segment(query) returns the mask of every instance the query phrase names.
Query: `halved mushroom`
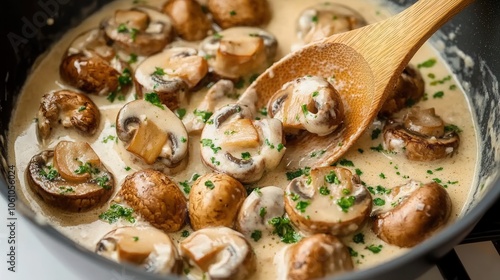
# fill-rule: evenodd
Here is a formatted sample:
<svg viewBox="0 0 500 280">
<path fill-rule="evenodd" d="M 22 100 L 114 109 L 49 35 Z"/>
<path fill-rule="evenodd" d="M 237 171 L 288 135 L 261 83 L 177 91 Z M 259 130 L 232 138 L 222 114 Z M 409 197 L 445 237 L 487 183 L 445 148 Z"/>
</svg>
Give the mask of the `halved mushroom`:
<svg viewBox="0 0 500 280">
<path fill-rule="evenodd" d="M 269 19 L 270 13 L 268 4 L 266 0 L 235 0 L 231 1 L 219 0 L 207 0 L 207 6 L 214 18 L 214 20 L 218 25 L 224 29 L 235 26 L 257 26 L 263 24 Z"/>
<path fill-rule="evenodd" d="M 242 234 L 231 229 L 223 227 L 217 227 L 213 228 L 205 228 L 194 232 L 180 243 L 180 253 L 187 262 L 208 275 L 210 279 L 228 279 L 235 280 L 246 279 L 256 271 L 256 257 L 251 246 Z"/>
<path fill-rule="evenodd" d="M 152 227 L 121 227 L 109 232 L 97 243 L 95 251 L 98 254 L 106 257 L 119 263 L 124 262 L 143 267 L 147 271 L 164 275 L 171 274 L 180 274 L 182 269 L 182 261 L 176 247 L 168 235 L 161 231 Z"/>
<path fill-rule="evenodd" d="M 328 135 L 337 129 L 344 119 L 344 113 L 343 104 L 339 94 L 331 84 L 327 82 L 324 78 L 316 76 L 306 76 L 287 83 L 268 100 L 268 113 L 270 117 L 278 119 L 282 121 L 285 132 L 292 134 L 296 134 L 301 130 L 306 130 L 317 135 L 322 136 Z"/>
<path fill-rule="evenodd" d="M 225 174 L 217 173 L 209 173 L 198 178 L 193 185 L 189 195 L 189 212 L 190 222 L 193 229 L 197 230 L 208 227 L 223 226 L 233 228 L 237 214 L 246 196 L 246 191 L 242 184 L 233 178 Z"/>
<path fill-rule="evenodd" d="M 32 158 L 29 163 L 26 172 L 29 186 L 36 193 L 49 205 L 73 212 L 80 212 L 89 210 L 102 205 L 109 199 L 113 192 L 114 186 L 114 180 L 113 176 L 102 163 L 97 155 L 88 143 L 84 142 L 77 142 L 61 141 L 56 146 L 54 150 L 49 150 L 43 151 Z"/>
<path fill-rule="evenodd" d="M 66 128 L 74 128 L 82 134 L 90 136 L 95 134 L 100 123 L 100 111 L 94 102 L 89 98 L 83 94 L 67 90 L 62 90 L 46 94 L 42 97 L 40 107 L 37 116 L 38 121 L 37 126 L 37 135 L 43 140 L 47 139 L 50 135 L 53 129 L 60 123 Z"/>
<path fill-rule="evenodd" d="M 457 152 L 460 140 L 458 135 L 455 130 L 446 131 L 444 122 L 435 112 L 434 108 L 422 109 L 415 107 L 404 112 L 400 115 L 388 120 L 385 125 L 383 131 L 385 148 L 391 151 L 403 152 L 408 159 L 418 161 L 431 161 L 444 158 L 453 155 Z"/>
<path fill-rule="evenodd" d="M 127 63 L 121 60 L 113 48 L 107 45 L 103 34 L 100 30 L 94 29 L 82 34 L 76 38 L 68 49 L 61 62 L 59 71 L 62 79 L 67 83 L 87 93 L 102 95 L 114 93 L 125 93 L 132 84 L 131 73 L 130 69 Z"/>
<path fill-rule="evenodd" d="M 128 53 L 134 53 L 138 55 L 149 56 L 162 50 L 167 44 L 173 40 L 172 24 L 170 18 L 166 15 L 155 9 L 148 7 L 135 7 L 129 10 L 116 10 L 114 16 L 102 22 L 101 27 L 104 31 L 107 37 L 114 45 Z"/>
<path fill-rule="evenodd" d="M 181 163 L 188 155 L 188 134 L 181 120 L 171 111 L 160 104 L 156 106 L 149 102 L 144 100 L 136 100 L 126 104 L 118 113 L 116 123 L 116 129 L 118 138 L 126 144 L 126 149 L 143 160 L 146 164 L 153 164 L 156 162 L 170 168 L 175 167 Z"/>
<path fill-rule="evenodd" d="M 410 181 L 409 183 L 392 189 L 391 193 L 387 196 L 386 205 L 392 205 L 393 209 L 388 209 L 382 210 L 383 212 L 376 215 L 372 228 L 375 234 L 381 239 L 388 243 L 401 247 L 413 247 L 428 238 L 446 223 L 449 218 L 451 211 L 451 200 L 447 192 L 444 187 L 434 182 L 423 185 L 415 181 Z"/>
<path fill-rule="evenodd" d="M 347 247 L 338 239 L 332 235 L 324 234 L 317 234 L 301 239 L 299 242 L 288 247 L 284 253 L 283 264 L 285 268 L 283 279 L 299 280 L 316 279 L 338 275 L 353 270 L 353 265 L 351 257 Z"/>
<path fill-rule="evenodd" d="M 202 53 L 207 59 L 209 64 L 218 75 L 229 78 L 236 79 L 243 76 L 263 72 L 273 61 L 275 57 L 277 46 L 277 40 L 273 35 L 259 28 L 245 27 L 234 27 L 208 37 L 201 43 L 200 48 Z"/>
<path fill-rule="evenodd" d="M 166 232 L 175 232 L 181 229 L 185 225 L 187 216 L 187 201 L 177 185 L 164 174 L 158 171 L 150 169 L 147 169 L 133 173 L 125 178 L 118 196 L 122 198 L 137 213 L 152 225 Z"/>
<path fill-rule="evenodd" d="M 283 137 L 281 121 L 274 119 L 252 120 L 252 113 L 248 107 L 238 104 L 231 104 L 217 110 L 207 122 L 201 134 L 201 156 L 204 163 L 212 169 L 229 175 L 244 183 L 249 183 L 258 181 L 263 175 L 265 171 L 272 170 L 278 166 L 286 150 L 283 143 Z"/>
<path fill-rule="evenodd" d="M 165 3 L 162 11 L 170 17 L 175 30 L 180 37 L 188 41 L 195 41 L 200 40 L 206 37 L 208 32 L 211 30 L 211 22 L 203 11 L 202 6 L 195 0 L 170 0 Z"/>
<path fill-rule="evenodd" d="M 388 97 L 378 115 L 383 117 L 387 117 L 397 112 L 406 107 L 411 106 L 417 102 L 423 97 L 425 88 L 425 83 L 419 70 L 415 66 L 408 64 L 404 69 L 397 82 L 394 90 Z"/>
<path fill-rule="evenodd" d="M 282 217 L 285 211 L 284 208 L 284 193 L 281 188 L 273 186 L 268 186 L 252 192 L 245 200 L 239 211 L 236 226 L 237 230 L 250 238 L 253 232 L 258 231 L 272 230 L 273 226 L 269 224 L 269 220 L 275 217 Z"/>
<path fill-rule="evenodd" d="M 312 234 L 317 233 L 328 233 L 337 236 L 344 236 L 354 232 L 359 229 L 367 219 L 370 213 L 372 205 L 372 199 L 370 194 L 360 182 L 358 177 L 353 175 L 348 169 L 336 167 L 321 167 L 310 170 L 310 172 L 292 180 L 285 189 L 285 209 L 293 224 L 298 227 L 301 231 Z"/>
<path fill-rule="evenodd" d="M 298 37 L 306 44 L 328 37 L 334 34 L 345 32 L 368 25 L 363 17 L 356 11 L 344 5 L 330 2 L 325 2 L 316 5 L 303 11 L 300 15 L 297 21 Z"/>
<path fill-rule="evenodd" d="M 151 92 L 157 93 L 162 103 L 173 110 L 177 108 L 184 97 L 185 90 L 191 89 L 199 83 L 208 72 L 208 65 L 205 59 L 197 55 L 197 51 L 193 48 L 175 47 L 164 51 L 148 58 L 141 63 L 136 70 L 135 75 L 135 83 L 138 97 L 142 98 L 146 93 Z"/>
</svg>

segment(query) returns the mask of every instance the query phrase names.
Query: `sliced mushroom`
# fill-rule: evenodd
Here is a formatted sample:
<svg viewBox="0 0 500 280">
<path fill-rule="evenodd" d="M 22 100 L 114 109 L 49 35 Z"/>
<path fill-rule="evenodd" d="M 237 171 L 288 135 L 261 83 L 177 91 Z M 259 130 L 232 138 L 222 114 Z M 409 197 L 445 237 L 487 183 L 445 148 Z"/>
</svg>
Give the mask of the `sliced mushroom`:
<svg viewBox="0 0 500 280">
<path fill-rule="evenodd" d="M 120 59 L 114 49 L 108 46 L 102 32 L 96 28 L 80 35 L 74 40 L 64 56 L 60 65 L 60 74 L 62 79 L 67 83 L 87 93 L 102 95 L 113 93 L 126 93 L 132 84 L 131 73 L 129 65 Z"/>
<path fill-rule="evenodd" d="M 359 230 L 368 217 L 370 213 L 372 205 L 372 199 L 369 193 L 363 185 L 361 185 L 358 177 L 353 175 L 348 169 L 336 167 L 321 167 L 310 170 L 310 172 L 292 180 L 285 189 L 285 209 L 293 224 L 295 225 L 303 232 L 311 234 L 318 233 L 328 233 L 337 236 L 344 236 Z"/>
<path fill-rule="evenodd" d="M 460 140 L 458 134 L 454 131 L 446 131 L 444 122 L 435 112 L 434 108 L 426 109 L 421 110 L 418 106 L 403 112 L 403 117 L 397 116 L 388 120 L 385 125 L 383 131 L 385 148 L 391 151 L 403 152 L 408 159 L 418 161 L 431 161 L 444 158 L 453 155 L 457 152 Z"/>
<path fill-rule="evenodd" d="M 232 279 L 236 280 L 245 279 L 253 274 L 256 270 L 256 257 L 251 246 L 242 234 L 231 229 L 223 227 L 216 227 L 212 228 L 206 228 L 196 231 L 180 243 L 180 253 L 187 262 L 208 275 L 210 279 Z"/>
<path fill-rule="evenodd" d="M 34 156 L 30 161 L 26 170 L 28 182 L 32 190 L 36 193 L 49 205 L 73 212 L 80 212 L 89 210 L 102 205 L 109 199 L 113 192 L 114 186 L 114 180 L 113 176 L 102 163 L 97 155 L 88 143 L 84 142 L 77 142 L 61 141 L 56 146 L 54 150 L 46 150 Z"/>
<path fill-rule="evenodd" d="M 306 130 L 317 135 L 322 136 L 328 135 L 337 129 L 344 119 L 344 113 L 343 104 L 339 94 L 331 84 L 327 82 L 324 78 L 316 76 L 306 76 L 287 83 L 271 97 L 268 103 L 268 113 L 270 117 L 276 118 L 282 121 L 285 132 L 292 134 L 296 134 L 301 130 Z"/>
<path fill-rule="evenodd" d="M 314 234 L 314 235 L 301 239 L 298 243 L 294 244 L 287 248 L 284 254 L 283 263 L 285 270 L 283 279 L 299 280 L 316 279 L 338 275 L 353 270 L 353 263 L 349 252 L 346 246 L 338 239 L 332 235 L 324 234 Z"/>
<path fill-rule="evenodd" d="M 229 175 L 244 183 L 249 183 L 258 181 L 263 175 L 265 171 L 272 170 L 278 166 L 286 150 L 283 143 L 282 125 L 280 120 L 274 119 L 252 120 L 252 114 L 248 107 L 238 104 L 231 104 L 217 110 L 208 121 L 203 130 L 201 136 L 201 156 L 204 163 L 212 169 Z"/>
<path fill-rule="evenodd" d="M 232 81 L 223 79 L 218 81 L 209 89 L 201 103 L 200 103 L 196 109 L 196 112 L 214 112 L 217 102 L 225 96 L 230 94 L 234 92 L 234 85 Z M 193 113 L 194 114 L 189 114 L 184 117 L 183 121 L 189 133 L 194 132 L 200 132 L 204 127 L 207 120 Z"/>
<path fill-rule="evenodd" d="M 258 191 L 254 190 L 245 200 L 239 211 L 237 219 L 236 227 L 239 232 L 243 233 L 247 237 L 251 237 L 252 232 L 259 231 L 272 230 L 273 226 L 269 224 L 269 220 L 275 217 L 282 217 L 285 211 L 284 208 L 284 193 L 281 188 L 273 186 L 270 186 L 259 189 Z"/>
<path fill-rule="evenodd" d="M 166 232 L 175 232 L 181 229 L 185 225 L 187 216 L 187 202 L 183 194 L 175 183 L 162 173 L 158 171 L 150 169 L 146 169 L 127 176 L 118 195 L 138 214 L 152 225 Z"/>
<path fill-rule="evenodd" d="M 434 182 L 423 185 L 415 181 L 411 181 L 407 184 L 392 189 L 391 193 L 387 196 L 386 205 L 393 205 L 393 209 L 386 210 L 376 215 L 372 228 L 375 234 L 381 239 L 388 243 L 401 247 L 413 247 L 428 238 L 446 223 L 449 218 L 451 211 L 451 200 L 447 192 L 444 187 Z"/>
<path fill-rule="evenodd" d="M 233 228 L 237 214 L 246 196 L 246 191 L 242 184 L 233 178 L 225 174 L 217 173 L 210 173 L 203 176 L 199 177 L 193 185 L 189 195 L 189 212 L 190 222 L 193 229 L 197 230 L 208 227 L 223 226 Z"/>
<path fill-rule="evenodd" d="M 46 94 L 42 97 L 40 107 L 37 116 L 38 121 L 37 126 L 37 135 L 43 140 L 48 139 L 53 129 L 60 123 L 66 128 L 74 128 L 82 134 L 90 136 L 95 134 L 100 123 L 100 111 L 94 102 L 89 98 L 83 94 L 67 90 L 62 90 Z"/>
<path fill-rule="evenodd" d="M 95 251 L 98 254 L 106 257 L 119 263 L 124 262 L 133 264 L 142 267 L 147 271 L 163 275 L 172 274 L 180 274 L 182 269 L 182 261 L 176 247 L 168 235 L 158 229 L 151 227 L 121 227 L 109 232 L 97 243 Z"/>
<path fill-rule="evenodd" d="M 325 2 L 316 5 L 303 11 L 300 15 L 297 22 L 298 37 L 306 44 L 328 37 L 334 34 L 345 32 L 368 25 L 363 17 L 356 11 L 344 5 L 330 2 Z"/>
<path fill-rule="evenodd" d="M 173 40 L 172 24 L 170 18 L 166 15 L 155 9 L 147 7 L 135 7 L 129 10 L 116 10 L 114 16 L 102 22 L 101 27 L 104 31 L 107 37 L 114 45 L 128 53 L 134 53 L 138 55 L 149 56 L 162 50 L 167 44 Z"/>
<path fill-rule="evenodd" d="M 135 83 L 138 97 L 142 98 L 147 92 L 154 92 L 158 94 L 162 103 L 171 109 L 176 109 L 184 98 L 184 93 L 198 84 L 208 72 L 208 65 L 205 59 L 197 55 L 197 51 L 193 48 L 178 47 L 169 49 L 148 58 L 139 65 L 135 73 Z"/>
<path fill-rule="evenodd" d="M 412 65 L 407 65 L 400 76 L 397 82 L 394 90 L 388 97 L 379 113 L 379 116 L 388 117 L 406 107 L 411 106 L 417 102 L 423 97 L 425 89 L 425 83 L 420 72 L 417 68 Z"/>
<path fill-rule="evenodd" d="M 270 15 L 269 7 L 266 0 L 235 0 L 231 1 L 219 0 L 207 0 L 207 6 L 214 18 L 214 20 L 218 25 L 224 29 L 235 26 L 257 26 L 266 22 Z"/>
<path fill-rule="evenodd" d="M 201 43 L 200 49 L 207 59 L 209 64 L 217 74 L 227 78 L 236 79 L 243 76 L 263 72 L 274 60 L 277 47 L 277 40 L 273 35 L 259 28 L 245 27 L 234 27 L 208 37 Z"/>
<path fill-rule="evenodd" d="M 169 0 L 163 7 L 163 12 L 171 18 L 174 29 L 180 37 L 188 41 L 197 41 L 206 37 L 208 32 L 211 30 L 211 22 L 203 11 L 202 6 L 195 0 Z"/>
<path fill-rule="evenodd" d="M 126 104 L 118 113 L 116 123 L 116 129 L 118 138 L 126 144 L 126 149 L 143 160 L 146 164 L 151 164 L 158 162 L 170 168 L 179 165 L 188 155 L 188 134 L 181 120 L 171 111 L 167 108 L 161 105 L 156 106 L 149 102 L 144 100 L 136 100 Z"/>
</svg>

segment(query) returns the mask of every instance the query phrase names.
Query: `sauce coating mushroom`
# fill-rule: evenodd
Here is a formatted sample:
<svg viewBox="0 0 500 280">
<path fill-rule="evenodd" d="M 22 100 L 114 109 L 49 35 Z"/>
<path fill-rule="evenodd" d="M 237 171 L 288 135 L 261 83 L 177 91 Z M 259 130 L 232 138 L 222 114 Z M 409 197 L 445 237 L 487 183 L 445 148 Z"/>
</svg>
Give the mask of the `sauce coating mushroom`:
<svg viewBox="0 0 500 280">
<path fill-rule="evenodd" d="M 207 0 L 207 6 L 214 18 L 214 20 L 218 25 L 224 29 L 235 26 L 255 26 L 263 24 L 268 18 L 270 14 L 268 4 L 266 0 L 235 0 L 231 1 L 219 0 Z"/>
<path fill-rule="evenodd" d="M 208 275 L 210 279 L 231 279 L 238 280 L 245 279 L 253 274 L 256 270 L 256 258 L 251 246 L 242 234 L 231 229 L 223 227 L 216 227 L 214 228 L 204 228 L 193 233 L 180 243 L 180 250 L 181 254 L 187 262 Z"/>
<path fill-rule="evenodd" d="M 202 6 L 195 0 L 168 0 L 163 7 L 163 12 L 171 18 L 173 26 L 177 34 L 182 38 L 188 41 L 197 41 L 206 37 L 208 32 L 211 30 L 211 22 L 203 11 Z"/>
<path fill-rule="evenodd" d="M 432 234 L 446 223 L 451 213 L 451 200 L 447 192 L 444 187 L 434 182 L 422 185 L 421 183 L 415 181 L 411 181 L 407 184 L 393 188 L 387 199 L 388 205 L 394 204 L 395 208 L 388 210 L 383 208 L 382 213 L 376 214 L 372 228 L 375 234 L 381 239 L 388 243 L 401 247 L 412 247 L 420 243 L 431 236 Z"/>
<path fill-rule="evenodd" d="M 225 173 L 244 183 L 249 183 L 258 181 L 263 175 L 266 170 L 272 170 L 278 166 L 284 154 L 286 149 L 283 143 L 282 126 L 281 121 L 274 119 L 252 120 L 252 111 L 246 106 L 238 104 L 231 104 L 221 108 L 213 114 L 211 119 L 207 123 L 204 128 L 201 135 L 201 156 L 203 161 L 207 166 L 216 171 Z"/>
<path fill-rule="evenodd" d="M 460 141 L 460 139 L 456 131 L 448 128 L 440 117 L 435 114 L 434 108 L 422 109 L 415 107 L 403 112 L 403 116 L 397 116 L 387 121 L 383 129 L 384 143 L 385 147 L 390 151 L 403 152 L 408 159 L 418 161 L 431 161 L 444 158 L 453 155 L 457 152 Z"/>
<path fill-rule="evenodd" d="M 80 212 L 89 210 L 102 205 L 109 199 L 113 192 L 114 186 L 114 179 L 112 175 L 101 162 L 98 156 L 87 142 L 77 142 L 61 141 L 56 146 L 54 150 L 46 150 L 34 156 L 30 161 L 26 170 L 28 183 L 32 190 L 40 196 L 44 202 L 52 206 L 73 212 Z"/>
<path fill-rule="evenodd" d="M 66 128 L 74 128 L 82 134 L 90 136 L 95 134 L 100 124 L 100 111 L 94 102 L 89 98 L 83 94 L 67 90 L 62 90 L 45 94 L 42 98 L 37 116 L 37 135 L 43 140 L 47 140 L 54 128 L 60 123 Z"/>
<path fill-rule="evenodd" d="M 146 169 L 127 176 L 118 195 L 137 213 L 152 225 L 166 232 L 175 232 L 181 229 L 185 225 L 187 216 L 187 202 L 183 194 L 175 183 L 164 174 L 158 171 L 150 169 Z"/>
<path fill-rule="evenodd" d="M 143 267 L 147 271 L 163 275 L 172 274 L 180 274 L 182 269 L 182 261 L 176 247 L 168 235 L 158 229 L 151 227 L 121 227 L 109 232 L 97 243 L 95 252 L 119 263 L 124 262 L 129 263 Z"/>
<path fill-rule="evenodd" d="M 225 174 L 219 173 L 209 173 L 198 178 L 193 185 L 189 195 L 189 211 L 190 223 L 193 229 L 197 230 L 208 227 L 223 226 L 233 228 L 237 214 L 246 196 L 246 191 L 242 184 L 235 179 Z"/>
<path fill-rule="evenodd" d="M 353 175 L 348 169 L 337 167 L 322 167 L 311 169 L 308 174 L 305 174 L 292 180 L 285 189 L 285 209 L 294 225 L 298 227 L 303 232 L 312 234 L 317 233 L 328 233 L 337 236 L 343 236 L 354 232 L 359 229 L 367 219 L 371 210 L 372 204 L 372 200 L 371 196 L 364 186 L 360 184 L 359 178 Z"/>
</svg>

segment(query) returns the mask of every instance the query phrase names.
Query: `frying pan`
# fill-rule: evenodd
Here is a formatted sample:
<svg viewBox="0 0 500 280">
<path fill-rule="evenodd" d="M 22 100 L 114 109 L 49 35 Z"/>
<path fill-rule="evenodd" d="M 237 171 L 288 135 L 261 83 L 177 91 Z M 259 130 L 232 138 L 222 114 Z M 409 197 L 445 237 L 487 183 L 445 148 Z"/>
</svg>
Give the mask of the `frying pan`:
<svg viewBox="0 0 500 280">
<path fill-rule="evenodd" d="M 480 160 L 475 189 L 471 203 L 466 206 L 465 215 L 430 239 L 417 246 L 402 256 L 372 268 L 344 275 L 336 279 L 407 279 L 416 277 L 424 272 L 469 233 L 484 214 L 500 198 L 500 95 L 497 77 L 500 77 L 500 56 L 498 50 L 500 43 L 500 2 L 493 0 L 478 0 L 442 28 L 431 40 L 457 76 L 460 83 L 465 90 L 477 125 L 477 130 L 480 140 Z M 9 183 L 7 145 L 8 127 L 18 94 L 36 59 L 63 35 L 66 31 L 75 26 L 87 16 L 109 2 L 104 0 L 73 1 L 68 0 L 8 0 L 3 2 L 2 29 L 2 56 L 1 71 L 2 93 L 0 93 L 0 168 L 2 175 L 0 179 L 0 194 L 6 200 L 9 194 Z M 29 207 L 17 200 L 17 210 L 31 222 L 39 233 L 53 238 L 59 247 L 68 248 L 76 259 L 86 258 L 101 270 L 120 271 L 126 275 L 132 275 L 137 279 L 175 279 L 150 274 L 132 266 L 118 264 L 82 248 L 50 226 L 39 221 Z M 389 2 L 394 10 L 402 10 L 415 1 L 394 0 Z M 474 67 L 464 67 L 464 55 L 470 56 L 474 62 Z M 47 24 L 48 15 L 55 20 Z"/>
</svg>

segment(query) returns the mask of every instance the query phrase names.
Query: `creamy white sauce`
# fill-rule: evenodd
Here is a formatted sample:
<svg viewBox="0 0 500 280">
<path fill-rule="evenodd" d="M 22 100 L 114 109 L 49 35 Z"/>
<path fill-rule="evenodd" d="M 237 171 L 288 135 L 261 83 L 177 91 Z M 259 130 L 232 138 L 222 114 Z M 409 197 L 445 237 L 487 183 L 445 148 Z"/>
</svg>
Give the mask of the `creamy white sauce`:
<svg viewBox="0 0 500 280">
<path fill-rule="evenodd" d="M 447 188 L 453 203 L 450 222 L 455 221 L 461 214 L 472 190 L 478 150 L 475 130 L 468 104 L 460 87 L 451 90 L 450 85 L 458 85 L 455 78 L 436 85 L 430 85 L 431 81 L 440 80 L 452 74 L 431 46 L 425 44 L 412 61 L 415 65 L 436 57 L 439 62 L 431 68 L 422 68 L 428 99 L 417 104 L 424 108 L 434 107 L 445 122 L 455 124 L 463 130 L 458 153 L 451 158 L 428 163 L 411 162 L 399 155 L 380 153 L 369 149 L 382 142 L 381 136 L 372 141 L 371 133 L 374 128 L 382 128 L 380 122 L 376 122 L 343 157 L 353 162 L 355 166 L 349 167 L 352 171 L 356 168 L 362 171 L 361 179 L 370 186 L 380 185 L 389 188 L 404 184 L 411 179 L 425 183 L 438 178 Z M 48 148 L 52 148 L 61 140 L 83 140 L 88 142 L 115 177 L 117 192 L 126 175 L 148 167 L 137 160 L 126 151 L 121 141 L 102 142 L 108 135 L 117 136 L 114 125 L 117 113 L 125 103 L 134 100 L 134 92 L 129 93 L 124 101 L 108 102 L 105 97 L 94 95 L 90 96 L 101 110 L 101 123 L 97 134 L 93 137 L 83 139 L 77 132 L 60 128 L 55 131 L 46 145 L 37 142 L 35 117 L 42 95 L 51 91 L 71 88 L 63 83 L 59 76 L 59 63 L 66 50 L 77 35 L 97 26 L 101 19 L 113 14 L 114 9 L 130 7 L 132 0 L 112 2 L 97 13 L 91 16 L 63 37 L 38 64 L 24 86 L 11 122 L 8 141 L 10 161 L 16 164 L 18 174 L 23 174 L 32 156 Z M 98 215 L 108 208 L 109 204 L 85 213 L 68 213 L 49 207 L 29 189 L 25 177 L 21 175 L 18 179 L 19 197 L 29 204 L 34 211 L 46 217 L 56 228 L 82 246 L 93 251 L 98 240 L 108 232 L 118 227 L 130 224 L 124 220 L 111 224 L 98 219 Z M 273 17 L 265 29 L 276 36 L 278 41 L 278 57 L 285 55 L 298 40 L 295 28 L 297 17 L 304 9 L 322 1 L 282 0 L 269 0 Z M 352 258 L 356 269 L 366 268 L 396 257 L 407 250 L 386 244 L 375 236 L 367 225 L 363 230 L 366 244 L 357 244 L 352 241 L 352 235 L 341 239 L 359 254 Z M 263 231 L 263 238 L 257 242 L 249 240 L 257 256 L 257 272 L 251 279 L 276 279 L 278 269 L 284 269 L 273 263 L 276 253 L 286 245 L 269 232 Z M 189 138 L 189 161 L 184 169 L 173 177 L 176 182 L 189 180 L 194 173 L 203 174 L 210 172 L 200 161 L 199 136 L 192 134 Z M 353 0 L 348 2 L 338 0 L 330 1 L 349 5 L 365 17 L 369 23 L 385 18 L 388 14 L 371 1 Z M 285 188 L 288 183 L 284 174 L 286 164 L 283 160 L 274 172 L 267 173 L 255 186 L 262 187 L 273 185 Z M 203 99 L 206 93 L 205 89 L 191 95 L 187 112 L 192 112 Z M 382 251 L 376 255 L 364 247 L 371 245 L 383 245 Z M 147 4 L 160 7 L 164 1 L 149 0 Z M 179 233 L 170 235 L 176 243 L 183 239 Z M 433 98 L 434 93 L 444 91 L 443 98 Z M 135 225 L 147 224 L 139 218 Z M 231 100 L 225 99 L 215 107 Z M 431 73 L 435 75 L 435 79 L 428 78 Z M 315 155 L 320 161 L 321 155 Z M 310 158 L 314 155 L 303 155 Z M 132 169 L 126 171 L 127 166 Z"/>
</svg>

